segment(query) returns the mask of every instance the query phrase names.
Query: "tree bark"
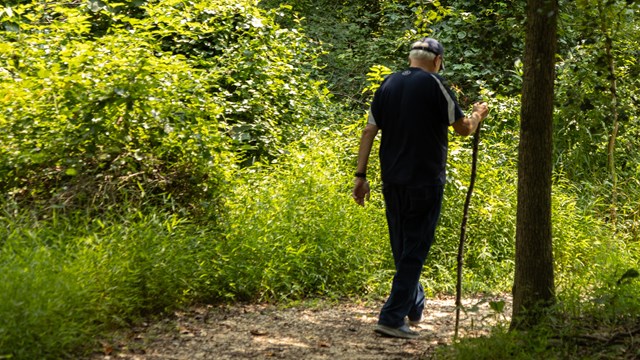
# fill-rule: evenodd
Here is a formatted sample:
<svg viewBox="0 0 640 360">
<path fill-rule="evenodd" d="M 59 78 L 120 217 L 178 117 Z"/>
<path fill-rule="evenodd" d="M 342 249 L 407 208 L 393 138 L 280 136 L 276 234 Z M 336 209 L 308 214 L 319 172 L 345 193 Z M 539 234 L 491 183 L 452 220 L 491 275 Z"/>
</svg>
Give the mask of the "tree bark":
<svg viewBox="0 0 640 360">
<path fill-rule="evenodd" d="M 525 43 L 524 76 L 522 96 L 518 175 L 518 201 L 517 210 L 515 274 L 513 292 L 513 305 L 512 328 L 526 328 L 536 324 L 540 319 L 543 309 L 555 302 L 555 292 L 552 245 L 551 220 L 552 135 L 552 128 L 557 28 L 558 0 L 529 0 L 527 10 L 527 29 Z"/>
</svg>

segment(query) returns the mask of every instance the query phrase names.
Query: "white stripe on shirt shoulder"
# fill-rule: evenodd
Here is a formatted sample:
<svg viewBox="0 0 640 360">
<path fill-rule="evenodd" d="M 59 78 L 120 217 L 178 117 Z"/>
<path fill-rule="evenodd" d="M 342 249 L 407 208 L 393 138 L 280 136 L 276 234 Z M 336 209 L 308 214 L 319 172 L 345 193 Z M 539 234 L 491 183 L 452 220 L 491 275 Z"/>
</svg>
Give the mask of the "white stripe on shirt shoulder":
<svg viewBox="0 0 640 360">
<path fill-rule="evenodd" d="M 455 116 L 455 103 L 453 99 L 438 77 L 433 74 L 430 74 L 437 82 L 448 104 L 447 109 L 449 125 L 453 124 L 456 121 Z"/>
<path fill-rule="evenodd" d="M 368 115 L 368 119 L 367 123 L 370 124 L 378 126 L 373 115 L 371 111 L 371 109 L 369 109 Z"/>
</svg>

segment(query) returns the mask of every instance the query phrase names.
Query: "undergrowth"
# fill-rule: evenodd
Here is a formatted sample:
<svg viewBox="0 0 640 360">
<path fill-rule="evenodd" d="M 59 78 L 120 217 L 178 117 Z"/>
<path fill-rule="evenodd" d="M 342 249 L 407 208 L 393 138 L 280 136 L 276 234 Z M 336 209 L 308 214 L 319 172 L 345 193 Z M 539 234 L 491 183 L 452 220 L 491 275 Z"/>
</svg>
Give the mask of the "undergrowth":
<svg viewBox="0 0 640 360">
<path fill-rule="evenodd" d="M 527 359 L 637 359 L 640 354 L 640 326 L 637 315 L 640 310 L 640 301 L 636 295 L 640 289 L 640 283 L 622 275 L 618 280 L 584 292 L 566 291 L 559 294 L 557 304 L 550 309 L 541 323 L 528 331 L 517 330 L 509 331 L 506 325 L 496 326 L 488 337 L 462 339 L 450 346 L 439 348 L 431 358 L 436 359 L 476 360 Z"/>
<path fill-rule="evenodd" d="M 283 303 L 314 297 L 338 298 L 345 297 L 379 298 L 387 294 L 393 273 L 376 160 L 371 166 L 372 197 L 364 208 L 357 206 L 350 197 L 354 153 L 360 126 L 338 126 L 312 131 L 287 147 L 280 158 L 248 167 L 234 174 L 220 206 L 225 210 L 201 217 L 189 217 L 161 208 L 138 209 L 132 204 L 128 211 L 88 215 L 81 211 L 44 217 L 5 203 L 0 218 L 0 273 L 4 275 L 0 287 L 0 355 L 16 358 L 60 358 L 90 347 L 96 336 L 113 327 L 126 326 L 145 317 L 164 313 L 196 302 L 267 301 Z M 622 317 L 636 313 L 636 303 L 628 295 L 635 289 L 631 278 L 617 284 L 623 273 L 638 266 L 638 246 L 580 209 L 573 188 L 557 179 L 554 194 L 554 236 L 557 284 L 567 318 L 583 318 L 583 301 L 601 304 L 586 312 L 598 315 L 605 309 L 625 312 Z M 472 206 L 463 285 L 465 293 L 508 291 L 513 269 L 515 183 L 511 177 L 513 162 L 503 147 L 491 146 L 488 140 L 482 147 L 479 176 Z M 468 139 L 455 139 L 451 145 L 449 182 L 437 238 L 422 278 L 429 296 L 453 292 L 460 216 L 468 176 L 470 153 Z M 492 346 L 501 346 L 498 341 L 513 342 L 498 335 Z M 615 284 L 615 292 L 593 290 L 609 288 Z"/>
</svg>

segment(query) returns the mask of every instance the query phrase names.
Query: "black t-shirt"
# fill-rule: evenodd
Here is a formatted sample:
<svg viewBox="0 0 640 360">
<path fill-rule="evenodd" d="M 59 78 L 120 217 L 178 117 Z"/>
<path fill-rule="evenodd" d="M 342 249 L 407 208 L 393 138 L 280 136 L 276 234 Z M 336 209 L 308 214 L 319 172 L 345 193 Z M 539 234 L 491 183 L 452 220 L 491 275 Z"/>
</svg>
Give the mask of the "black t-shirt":
<svg viewBox="0 0 640 360">
<path fill-rule="evenodd" d="M 382 131 L 380 154 L 382 177 L 383 182 L 409 186 L 436 185 L 444 184 L 446 180 L 446 166 L 448 142 L 448 126 L 464 116 L 454 95 L 446 84 L 444 79 L 436 74 L 427 72 L 419 68 L 411 68 L 388 76 L 376 92 L 370 109 L 370 122 L 374 122 Z"/>
</svg>

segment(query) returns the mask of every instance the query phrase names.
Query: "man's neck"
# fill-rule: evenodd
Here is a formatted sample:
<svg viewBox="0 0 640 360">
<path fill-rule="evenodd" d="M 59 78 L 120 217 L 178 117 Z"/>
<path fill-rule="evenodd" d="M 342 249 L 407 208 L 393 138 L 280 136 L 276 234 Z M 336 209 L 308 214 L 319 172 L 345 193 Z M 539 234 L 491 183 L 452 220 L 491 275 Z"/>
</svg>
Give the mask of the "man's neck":
<svg viewBox="0 0 640 360">
<path fill-rule="evenodd" d="M 421 61 L 411 61 L 410 66 L 411 67 L 419 68 L 427 72 L 433 73 L 437 72 L 434 65 Z"/>
</svg>

